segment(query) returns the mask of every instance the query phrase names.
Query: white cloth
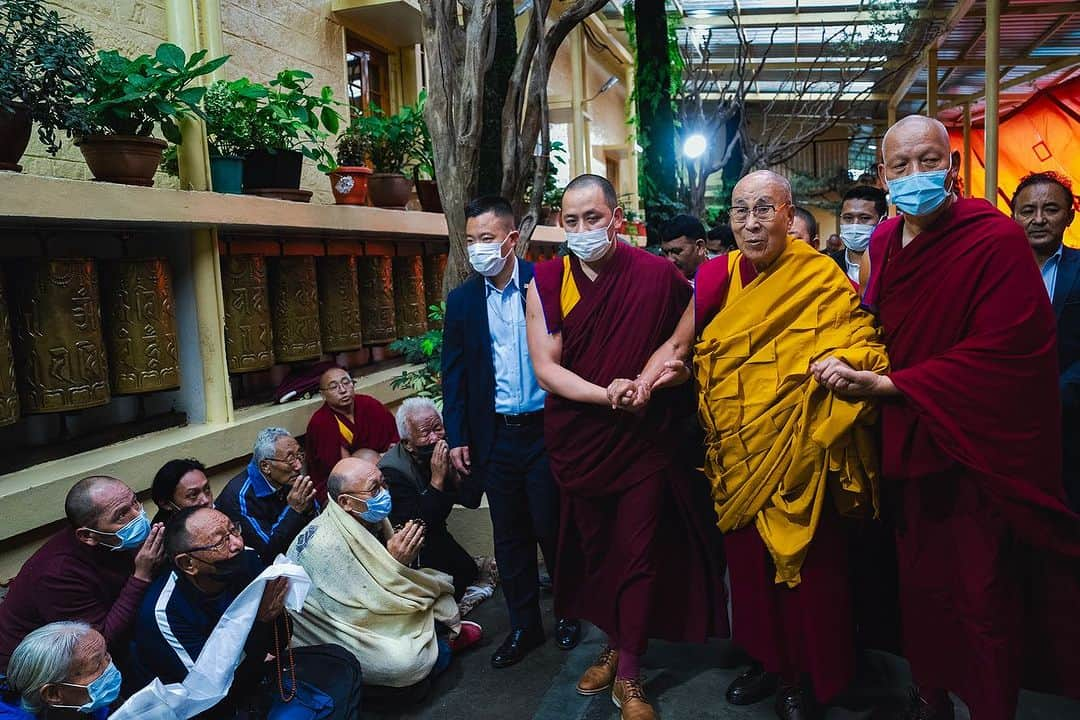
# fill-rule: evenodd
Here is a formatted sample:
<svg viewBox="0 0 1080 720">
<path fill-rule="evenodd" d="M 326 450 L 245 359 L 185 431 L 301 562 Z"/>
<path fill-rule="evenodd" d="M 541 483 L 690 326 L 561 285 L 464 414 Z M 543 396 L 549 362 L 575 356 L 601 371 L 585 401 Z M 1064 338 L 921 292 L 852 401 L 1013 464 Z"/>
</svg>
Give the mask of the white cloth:
<svg viewBox="0 0 1080 720">
<path fill-rule="evenodd" d="M 303 568 L 279 555 L 274 564 L 264 570 L 237 596 L 219 620 L 186 678 L 180 683 L 164 684 L 158 679 L 132 696 L 111 716 L 111 720 L 185 720 L 213 707 L 228 694 L 237 667 L 243 659 L 244 646 L 256 616 L 266 582 L 279 577 L 289 578 L 289 588 L 285 600 L 286 608 L 295 612 L 300 611 L 311 588 L 311 581 Z"/>
</svg>

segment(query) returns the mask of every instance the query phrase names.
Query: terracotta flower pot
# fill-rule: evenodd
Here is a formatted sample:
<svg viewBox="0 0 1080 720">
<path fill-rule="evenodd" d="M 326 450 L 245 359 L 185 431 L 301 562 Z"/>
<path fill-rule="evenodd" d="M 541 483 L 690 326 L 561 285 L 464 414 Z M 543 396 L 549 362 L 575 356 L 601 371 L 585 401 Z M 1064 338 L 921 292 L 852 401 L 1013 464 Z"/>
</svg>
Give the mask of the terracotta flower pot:
<svg viewBox="0 0 1080 720">
<path fill-rule="evenodd" d="M 32 123 L 28 112 L 21 110 L 14 113 L 0 111 L 0 170 L 20 172 L 22 168 L 18 163 L 28 144 L 31 135 Z"/>
<path fill-rule="evenodd" d="M 160 164 L 163 152 L 167 145 L 166 141 L 151 137 L 106 135 L 90 135 L 76 141 L 94 177 L 98 181 L 141 186 L 152 186 L 154 174 Z"/>
<path fill-rule="evenodd" d="M 340 166 L 334 171 L 329 174 L 332 190 L 336 204 L 359 205 L 366 205 L 368 197 L 368 178 L 372 173 L 372 169 L 362 166 Z"/>
<path fill-rule="evenodd" d="M 411 194 L 411 180 L 402 174 L 382 173 L 373 173 L 368 182 L 369 193 L 373 205 L 377 207 L 401 209 L 405 209 Z"/>
</svg>

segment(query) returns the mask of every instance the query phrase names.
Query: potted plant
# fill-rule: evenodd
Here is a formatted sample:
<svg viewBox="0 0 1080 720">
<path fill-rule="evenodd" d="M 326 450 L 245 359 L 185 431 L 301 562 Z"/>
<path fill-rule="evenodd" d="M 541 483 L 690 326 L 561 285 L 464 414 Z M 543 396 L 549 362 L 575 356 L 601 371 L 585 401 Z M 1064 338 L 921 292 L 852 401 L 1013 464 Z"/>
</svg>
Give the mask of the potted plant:
<svg viewBox="0 0 1080 720">
<path fill-rule="evenodd" d="M 280 190 L 299 190 L 304 156 L 315 161 L 320 171 L 325 173 L 335 168 L 337 163 L 325 146 L 326 138 L 338 132 L 341 120 L 331 87 L 323 87 L 318 95 L 307 94 L 313 76 L 306 71 L 285 69 L 269 82 L 266 97 L 261 99 L 252 117 L 251 133 L 253 149 L 245 158 L 243 179 L 244 193 L 281 195 Z"/>
<path fill-rule="evenodd" d="M 245 77 L 230 81 L 216 81 L 208 87 L 202 103 L 206 124 L 212 189 L 217 192 L 239 195 L 242 191 L 244 156 L 253 149 L 252 120 L 259 106 L 259 101 L 267 97 L 268 91 L 266 87 Z"/>
<path fill-rule="evenodd" d="M 211 73 L 227 61 L 227 56 L 203 62 L 207 51 L 197 51 L 188 58 L 182 49 L 168 42 L 158 47 L 153 56 L 145 54 L 131 60 L 114 51 L 99 51 L 97 59 L 91 66 L 88 86 L 83 93 L 87 104 L 80 120 L 78 144 L 95 179 L 107 182 L 151 186 L 167 142 L 150 136 L 158 126 L 167 140 L 180 144 L 181 136 L 177 121 L 185 116 L 202 114 L 200 103 L 207 88 L 190 85 L 196 78 Z"/>
<path fill-rule="evenodd" d="M 378 207 L 405 208 L 411 193 L 410 181 L 404 173 L 418 146 L 422 118 L 414 106 L 405 106 L 395 115 L 387 115 L 377 104 L 372 104 L 368 112 L 355 118 L 351 130 L 357 135 L 360 145 L 374 170 L 369 180 L 369 192 L 372 204 Z"/>
<path fill-rule="evenodd" d="M 337 149 L 337 167 L 329 173 L 333 195 L 337 204 L 366 205 L 368 198 L 368 176 L 372 175 L 372 170 L 364 165 L 365 157 L 360 138 L 351 128 L 340 136 Z"/>
<path fill-rule="evenodd" d="M 415 151 L 416 163 L 413 167 L 413 173 L 417 194 L 422 210 L 426 212 L 442 213 L 443 211 L 434 172 L 434 162 L 432 141 L 426 120 L 422 119 L 419 125 L 419 135 L 417 147 Z M 426 90 L 422 90 L 417 103 L 417 112 L 423 117 L 426 100 Z"/>
<path fill-rule="evenodd" d="M 544 225 L 555 225 L 556 218 L 561 205 L 562 189 L 558 187 L 558 170 L 557 165 L 567 165 L 565 145 L 559 141 L 552 141 L 549 146 L 548 161 L 545 175 L 545 179 L 539 212 L 538 223 Z M 524 200 L 527 205 L 531 202 L 532 190 L 531 185 L 526 188 Z"/>
<path fill-rule="evenodd" d="M 83 29 L 63 22 L 57 12 L 48 8 L 42 0 L 5 0 L 0 5 L 0 170 L 21 171 L 19 161 L 29 142 L 33 122 L 37 122 L 39 139 L 49 153 L 55 155 L 61 144 L 57 136 L 58 131 L 70 131 L 78 97 L 86 85 L 93 45 L 92 37 Z"/>
</svg>

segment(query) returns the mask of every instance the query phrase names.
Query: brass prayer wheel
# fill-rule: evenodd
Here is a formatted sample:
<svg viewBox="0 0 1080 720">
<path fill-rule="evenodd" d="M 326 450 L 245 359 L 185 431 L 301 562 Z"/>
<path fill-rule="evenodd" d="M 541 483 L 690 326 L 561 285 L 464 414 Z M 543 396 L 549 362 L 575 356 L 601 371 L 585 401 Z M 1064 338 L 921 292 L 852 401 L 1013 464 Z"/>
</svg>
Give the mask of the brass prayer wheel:
<svg viewBox="0 0 1080 720">
<path fill-rule="evenodd" d="M 323 351 L 329 353 L 343 352 L 360 348 L 362 344 L 359 291 L 356 257 L 352 256 L 326 256 L 317 258 L 316 262 L 321 338 Z"/>
<path fill-rule="evenodd" d="M 274 363 L 267 279 L 264 257 L 257 255 L 230 255 L 221 257 L 223 294 L 225 309 L 225 339 L 228 370 L 232 373 L 243 373 L 269 369 Z"/>
<path fill-rule="evenodd" d="M 365 256 L 357 258 L 361 305 L 361 321 L 364 344 L 384 344 L 397 339 L 395 315 L 395 301 L 390 257 L 382 256 Z"/>
<path fill-rule="evenodd" d="M 444 300 L 443 285 L 448 256 L 446 253 L 431 255 L 425 255 L 423 260 L 424 270 L 424 283 L 427 307 L 438 305 Z M 428 323 L 441 328 L 441 321 L 434 323 Z"/>
<path fill-rule="evenodd" d="M 421 255 L 393 257 L 393 283 L 398 337 L 418 336 L 428 331 L 423 261 Z"/>
<path fill-rule="evenodd" d="M 124 259 L 102 263 L 102 279 L 105 334 L 109 357 L 109 373 L 112 392 L 119 395 L 144 393 L 177 388 L 180 382 L 178 349 L 170 267 L 164 258 Z"/>
<path fill-rule="evenodd" d="M 316 282 L 315 260 L 313 256 L 284 256 L 269 259 L 274 353 L 277 362 L 294 362 L 317 358 L 322 354 L 320 330 L 318 296 Z"/>
<path fill-rule="evenodd" d="M 18 393 L 15 372 L 15 364 L 11 338 L 11 327 L 4 285 L 4 274 L 0 271 L 0 426 L 11 425 L 19 419 L 19 406 Z"/>
<path fill-rule="evenodd" d="M 94 260 L 82 258 L 57 258 L 20 261 L 12 264 L 11 269 L 14 345 L 21 409 L 26 414 L 66 412 L 103 405 L 109 401 L 108 371 L 103 340 L 98 280 Z"/>
</svg>

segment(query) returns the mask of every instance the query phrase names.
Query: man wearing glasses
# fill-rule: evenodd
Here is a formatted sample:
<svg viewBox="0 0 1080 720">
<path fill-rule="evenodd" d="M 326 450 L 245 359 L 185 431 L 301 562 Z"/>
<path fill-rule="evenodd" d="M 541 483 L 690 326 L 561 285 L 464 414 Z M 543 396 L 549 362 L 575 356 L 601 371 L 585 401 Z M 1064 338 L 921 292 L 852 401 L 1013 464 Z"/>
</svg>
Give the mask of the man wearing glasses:
<svg viewBox="0 0 1080 720">
<path fill-rule="evenodd" d="M 265 564 L 270 564 L 279 553 L 284 553 L 293 539 L 318 513 L 320 506 L 315 497 L 314 482 L 304 472 L 305 455 L 297 441 L 283 428 L 271 427 L 260 431 L 255 442 L 252 458 L 245 470 L 231 480 L 219 496 L 215 506 L 242 527 L 244 542 L 256 552 Z"/>
<path fill-rule="evenodd" d="M 365 448 L 382 454 L 400 440 L 393 416 L 375 397 L 356 393 L 352 378 L 345 369 L 334 367 L 325 371 L 320 378 L 319 389 L 325 402 L 313 415 L 306 428 L 305 447 L 308 458 L 308 469 L 316 490 L 316 500 L 325 507 L 327 496 L 326 483 L 331 470 L 342 458 L 354 457 Z"/>
</svg>

